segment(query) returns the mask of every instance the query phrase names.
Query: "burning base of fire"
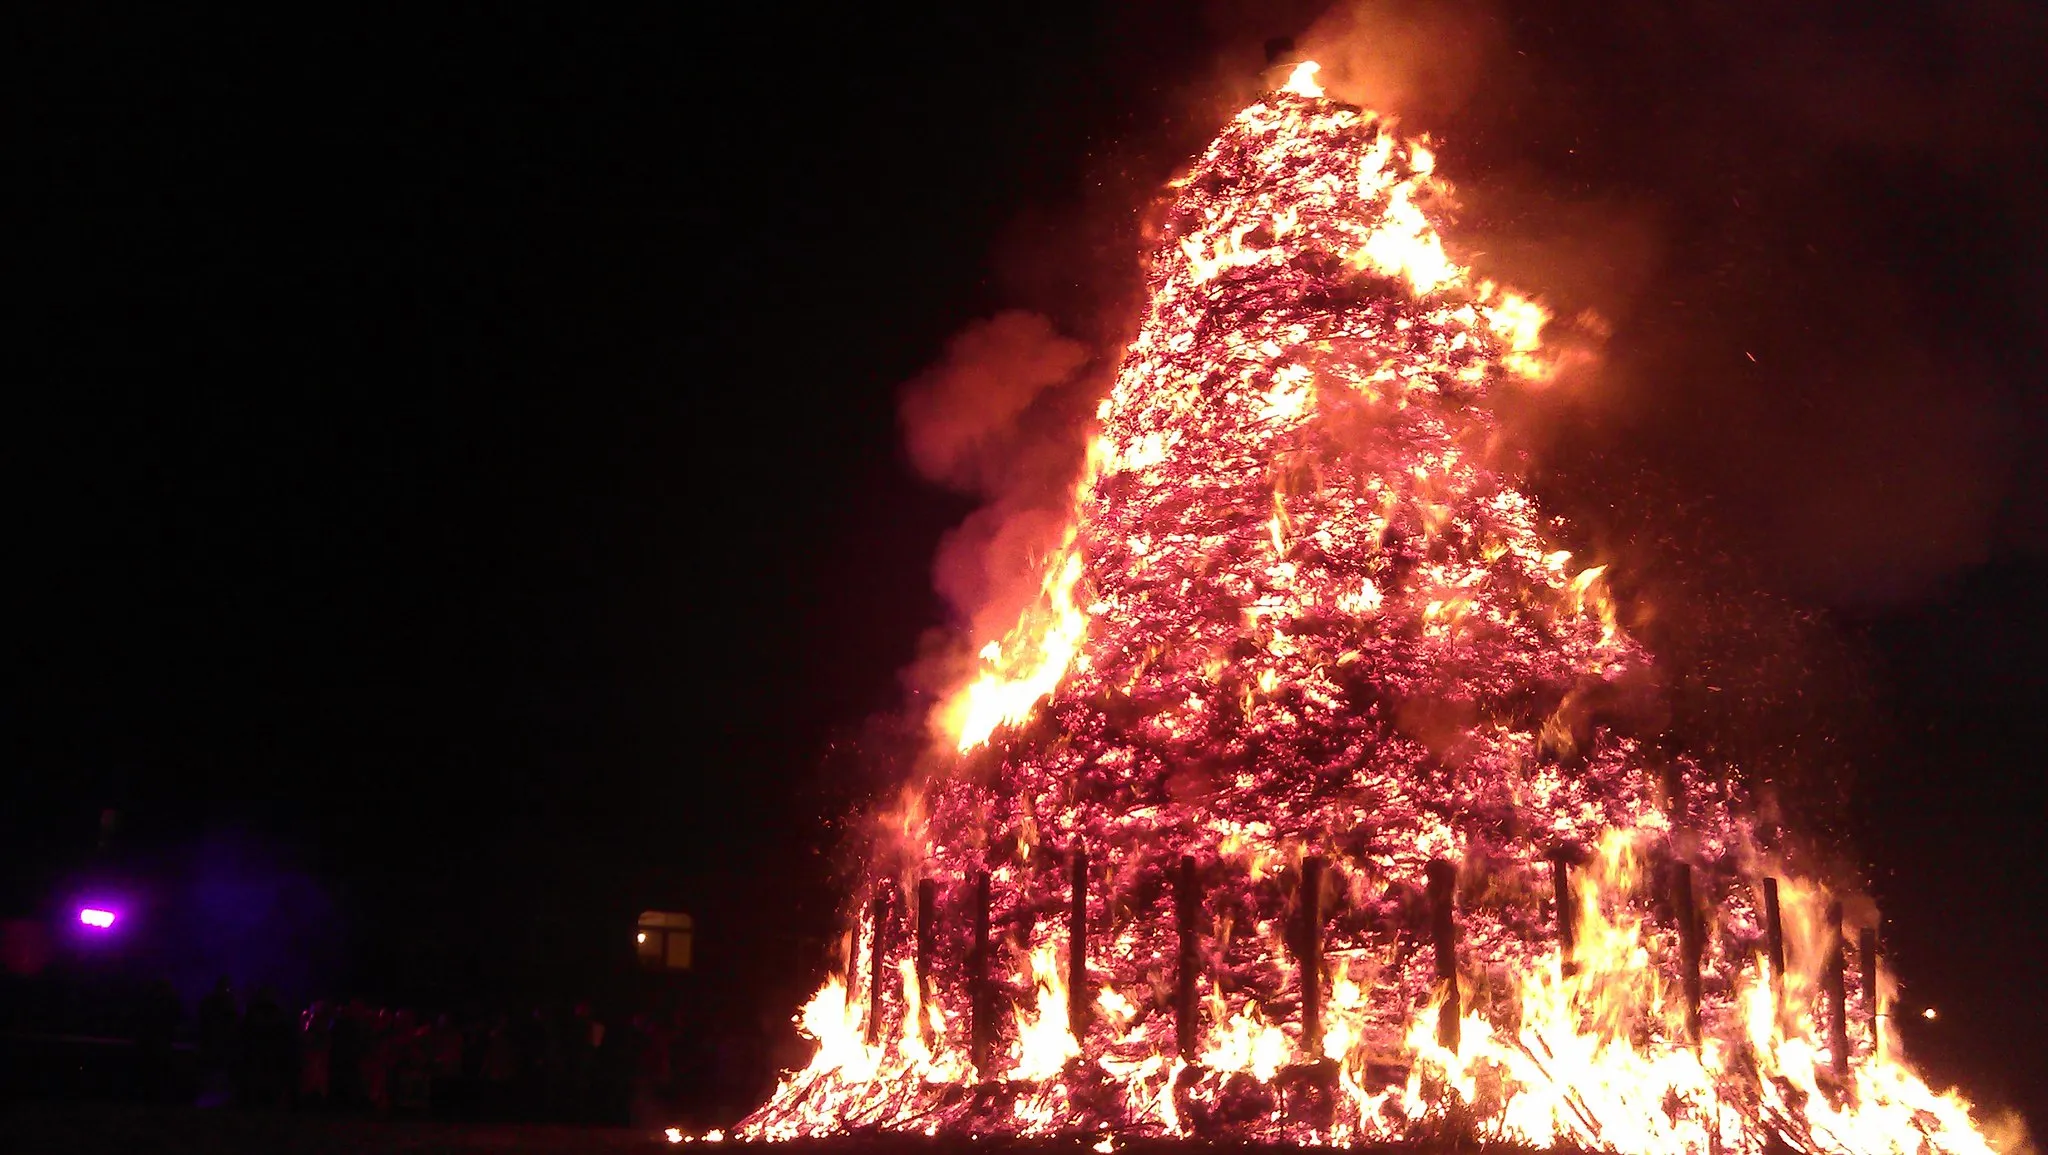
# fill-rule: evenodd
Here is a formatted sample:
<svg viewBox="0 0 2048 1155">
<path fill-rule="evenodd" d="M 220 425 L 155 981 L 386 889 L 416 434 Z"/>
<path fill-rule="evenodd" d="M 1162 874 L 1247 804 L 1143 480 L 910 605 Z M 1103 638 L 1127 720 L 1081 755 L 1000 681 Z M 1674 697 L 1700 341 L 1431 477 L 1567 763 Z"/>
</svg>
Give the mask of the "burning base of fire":
<svg viewBox="0 0 2048 1155">
<path fill-rule="evenodd" d="M 779 1143 L 776 1150 L 799 1155 L 812 1151 L 824 1155 L 952 1155 L 966 1150 L 991 1155 L 1197 1155 L 1258 1155 L 1265 1152 L 1292 1152 L 1343 1151 L 1368 1155 L 1373 1151 L 1414 1155 L 1426 1152 L 1483 1151 L 1496 1155 L 1600 1155 L 1595 1149 L 1572 1147 L 1539 1148 L 1510 1141 L 1429 1141 L 1412 1143 L 1352 1144 L 1343 1147 L 1220 1140 L 1160 1139 L 1104 1131 L 1096 1134 L 1055 1137 L 1008 1137 L 907 1134 L 845 1134 L 825 1138 L 792 1140 Z M 670 1143 L 726 1142 L 675 1132 L 670 1137 Z"/>
<path fill-rule="evenodd" d="M 1500 381 L 1543 381 L 1542 308 L 1464 271 L 1447 257 L 1431 214 L 1444 195 L 1430 152 L 1367 113 L 1324 99 L 1310 66 L 1238 115 L 1181 181 L 1150 276 L 1151 302 L 1106 400 L 1064 544 L 1048 562 L 1042 597 L 941 715 L 956 763 L 908 792 L 873 851 L 840 968 L 799 1017 L 818 1050 L 734 1136 L 783 1142 L 825 1136 L 1078 1137 L 1099 1152 L 1157 1139 L 1347 1147 L 1394 1144 L 1690 1153 L 1991 1151 L 1963 1099 L 1929 1090 L 1900 1060 L 1868 902 L 1834 894 L 1782 833 L 1756 827 L 1735 770 L 1709 770 L 1632 707 L 1655 686 L 1652 659 L 1622 628 L 1598 567 L 1577 567 L 1505 467 L 1485 392 Z"/>
<path fill-rule="evenodd" d="M 1287 953 L 1298 977 L 1322 972 L 1314 996 L 1233 999 L 1217 983 L 1214 944 L 1187 944 L 1180 957 L 1196 960 L 1165 1014 L 1146 1015 L 1111 982 L 1078 996 L 1068 982 L 1072 924 L 1037 935 L 1016 982 L 971 978 L 968 1013 L 949 1012 L 930 1001 L 937 904 L 923 901 L 912 953 L 890 968 L 886 903 L 863 928 L 861 957 L 899 983 L 865 986 L 863 1002 L 837 977 L 807 1007 L 801 1021 L 821 1050 L 738 1134 L 756 1140 L 873 1131 L 923 1135 L 1169 1137 L 1339 1146 L 1491 1143 L 1608 1151 L 1853 1151 L 1988 1151 L 1960 1098 L 1935 1094 L 1885 1054 L 1887 1030 L 1831 943 L 1821 892 L 1786 880 L 1773 882 L 1795 949 L 1818 965 L 1771 978 L 1766 955 L 1786 952 L 1785 933 L 1769 935 L 1748 980 L 1710 996 L 1687 974 L 1667 985 L 1662 961 L 1685 951 L 1686 932 L 1656 928 L 1627 908 L 1646 907 L 1646 864 L 1632 853 L 1633 839 L 1613 836 L 1577 872 L 1563 866 L 1573 953 L 1542 956 L 1508 999 L 1488 992 L 1466 962 L 1431 984 L 1396 1045 L 1374 1044 L 1373 971 L 1382 1002 L 1398 988 L 1385 963 L 1358 949 L 1323 950 L 1306 919 Z M 1829 1014 L 1839 1015 L 1844 1062 L 1812 1040 L 1830 1036 Z M 1133 954 L 1136 934 L 1103 945 L 1106 959 Z M 1179 1057 L 1182 1032 L 1196 1037 L 1193 1063 Z M 1084 890 L 1068 909 L 1095 910 Z M 1180 925 L 1216 925 L 1181 911 Z M 990 922 L 969 912 L 980 939 Z M 1487 1009 L 1447 1013 L 1465 1001 Z M 1305 862 L 1295 882 L 1319 872 Z"/>
</svg>

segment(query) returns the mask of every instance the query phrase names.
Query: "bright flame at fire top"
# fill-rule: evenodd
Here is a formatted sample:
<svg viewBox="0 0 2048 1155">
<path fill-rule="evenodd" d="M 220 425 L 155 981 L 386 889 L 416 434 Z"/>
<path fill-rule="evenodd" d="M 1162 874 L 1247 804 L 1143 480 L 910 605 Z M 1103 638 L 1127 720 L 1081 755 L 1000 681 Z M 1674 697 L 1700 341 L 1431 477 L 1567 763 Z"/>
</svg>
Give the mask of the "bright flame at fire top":
<svg viewBox="0 0 2048 1155">
<path fill-rule="evenodd" d="M 1962 1098 L 1931 1091 L 1904 1066 L 1882 1016 L 1891 976 L 1841 964 L 1837 898 L 1800 868 L 1795 848 L 1753 823 L 1730 777 L 1706 774 L 1628 706 L 1649 684 L 1650 657 L 1621 628 L 1600 567 L 1576 563 L 1500 460 L 1486 392 L 1502 380 L 1542 381 L 1544 309 L 1452 261 L 1432 216 L 1444 193 L 1432 153 L 1371 114 L 1326 99 L 1307 63 L 1284 86 L 1237 114 L 1182 180 L 1149 276 L 1150 303 L 1106 399 L 1064 540 L 1048 562 L 1039 600 L 935 719 L 961 754 L 959 771 L 910 792 L 871 856 L 843 963 L 798 1018 L 819 1049 L 735 1135 L 772 1140 L 866 1129 L 989 1134 L 1141 1134 L 1338 1143 L 1493 1138 L 1634 1152 L 1988 1152 Z M 1086 946 L 1077 968 L 1067 912 L 1075 869 L 1085 881 Z M 936 925 L 912 934 L 918 882 L 930 882 Z M 1783 926 L 1783 974 L 1769 963 L 1767 902 Z M 986 956 L 974 947 L 981 886 L 989 894 Z"/>
<path fill-rule="evenodd" d="M 83 908 L 78 913 L 79 922 L 87 926 L 99 929 L 110 929 L 116 920 L 116 914 L 109 910 L 94 908 Z"/>
</svg>

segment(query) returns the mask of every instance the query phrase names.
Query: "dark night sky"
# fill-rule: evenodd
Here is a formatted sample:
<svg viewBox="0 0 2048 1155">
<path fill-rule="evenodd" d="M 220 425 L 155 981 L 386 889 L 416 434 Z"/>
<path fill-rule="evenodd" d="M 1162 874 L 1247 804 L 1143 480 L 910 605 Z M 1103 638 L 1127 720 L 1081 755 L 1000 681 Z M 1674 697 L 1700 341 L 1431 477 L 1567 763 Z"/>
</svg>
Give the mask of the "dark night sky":
<svg viewBox="0 0 2048 1155">
<path fill-rule="evenodd" d="M 827 742 L 903 701 L 898 674 L 948 612 L 929 581 L 935 547 L 974 502 L 918 481 L 898 445 L 895 395 L 966 324 L 1005 308 L 1037 309 L 1086 340 L 1116 333 L 1134 262 L 1139 198 L 1215 128 L 1221 84 L 1316 12 L 1132 2 L 1112 7 L 928 6 L 879 27 L 865 10 L 720 18 L 185 16 L 63 6 L 10 20 L 8 330 L 9 669 L 0 832 L 12 909 L 32 907 L 116 806 L 134 844 L 171 844 L 227 830 L 261 841 L 332 889 L 383 975 L 415 940 L 633 901 L 649 880 L 752 876 L 817 899 L 830 817 L 873 785 L 841 766 L 822 772 Z M 1858 688 L 1779 724 L 1858 752 L 1852 817 L 1912 990 L 1946 1012 L 1923 1051 L 2009 1098 L 2045 1082 L 2038 1000 L 2002 1007 L 2001 991 L 2039 987 L 2047 899 L 2040 847 L 2048 526 L 2040 490 L 2048 252 L 2039 12 L 1989 0 L 1957 6 L 1810 6 L 1795 20 L 1770 7 L 1449 6 L 1443 66 L 1416 69 L 1414 122 L 1438 130 L 1471 230 L 1504 272 L 1614 323 L 1603 372 L 1528 416 L 1538 489 L 1613 557 L 1639 563 L 1650 638 L 1683 651 L 1690 619 L 1724 667 L 1760 643 L 1713 608 L 1737 585 L 1836 640 Z"/>
</svg>

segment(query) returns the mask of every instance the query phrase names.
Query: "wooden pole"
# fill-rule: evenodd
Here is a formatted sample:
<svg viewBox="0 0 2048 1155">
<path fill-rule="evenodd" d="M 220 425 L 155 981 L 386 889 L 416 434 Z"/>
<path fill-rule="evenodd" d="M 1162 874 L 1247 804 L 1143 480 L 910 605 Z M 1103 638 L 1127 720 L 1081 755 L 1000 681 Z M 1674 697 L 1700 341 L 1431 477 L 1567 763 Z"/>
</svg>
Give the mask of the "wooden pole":
<svg viewBox="0 0 2048 1155">
<path fill-rule="evenodd" d="M 1825 978 L 1829 1017 L 1829 1044 L 1837 1077 L 1845 1079 L 1849 1076 L 1845 990 L 1845 954 L 1841 930 L 1842 910 L 1840 902 L 1832 902 L 1828 908 L 1829 948 Z"/>
<path fill-rule="evenodd" d="M 1302 1047 L 1310 1063 L 1322 1058 L 1322 895 L 1325 860 L 1318 855 L 1304 859 L 1298 899 L 1301 920 L 1299 932 L 1302 1003 Z"/>
<path fill-rule="evenodd" d="M 1881 1047 L 1881 1012 L 1877 958 L 1877 935 L 1875 927 L 1863 927 L 1859 933 L 1859 975 L 1865 991 L 1867 1022 L 1873 1062 L 1879 1058 Z"/>
<path fill-rule="evenodd" d="M 1783 990 L 1785 970 L 1785 956 L 1778 884 L 1777 879 L 1768 877 L 1763 880 L 1764 890 L 1768 958 L 1776 1012 L 1783 1015 Z"/>
<path fill-rule="evenodd" d="M 973 949 L 970 964 L 970 1036 L 971 1060 L 979 1076 L 986 1078 L 990 1073 L 990 1053 L 994 1024 L 989 987 L 990 877 L 986 870 L 975 874 L 973 893 Z"/>
<path fill-rule="evenodd" d="M 866 1040 L 869 1045 L 876 1045 L 880 1038 L 886 921 L 889 909 L 887 889 L 878 889 L 872 901 L 872 930 L 869 960 L 869 1007 Z"/>
<path fill-rule="evenodd" d="M 1086 964 L 1088 931 L 1087 916 L 1087 872 L 1088 860 L 1086 848 L 1076 844 L 1071 856 L 1071 875 L 1069 931 L 1069 968 L 1068 982 L 1070 1031 L 1078 1043 L 1084 1039 L 1089 1019 L 1089 987 Z"/>
<path fill-rule="evenodd" d="M 936 923 L 936 885 L 933 879 L 922 879 L 917 888 L 916 952 L 915 958 L 920 1036 L 930 1043 L 930 975 L 935 947 Z"/>
<path fill-rule="evenodd" d="M 1686 1024 L 1689 1043 L 1696 1048 L 1701 1044 L 1701 1012 L 1702 988 L 1700 970 L 1701 946 L 1690 864 L 1681 862 L 1676 864 L 1673 879 L 1673 903 L 1680 934 L 1682 978 L 1686 1004 Z"/>
<path fill-rule="evenodd" d="M 1444 999 L 1440 1008 L 1438 1030 L 1438 1044 L 1455 1051 L 1460 1043 L 1461 1006 L 1456 974 L 1456 928 L 1453 908 L 1455 893 L 1456 868 L 1449 862 L 1435 859 L 1427 867 L 1428 892 L 1431 908 L 1437 980 L 1444 985 Z"/>
<path fill-rule="evenodd" d="M 1559 848 L 1551 852 L 1554 898 L 1560 949 L 1562 975 L 1568 977 L 1576 974 L 1578 969 L 1575 956 L 1576 911 L 1569 879 L 1569 854 L 1565 849 Z"/>
<path fill-rule="evenodd" d="M 1191 1067 L 1195 1061 L 1199 1028 L 1196 1003 L 1198 958 L 1197 921 L 1200 899 L 1197 888 L 1196 861 L 1192 855 L 1184 855 L 1180 860 L 1175 892 L 1176 920 L 1178 935 L 1178 959 L 1175 1007 L 1176 1036 L 1178 1055 Z"/>
</svg>

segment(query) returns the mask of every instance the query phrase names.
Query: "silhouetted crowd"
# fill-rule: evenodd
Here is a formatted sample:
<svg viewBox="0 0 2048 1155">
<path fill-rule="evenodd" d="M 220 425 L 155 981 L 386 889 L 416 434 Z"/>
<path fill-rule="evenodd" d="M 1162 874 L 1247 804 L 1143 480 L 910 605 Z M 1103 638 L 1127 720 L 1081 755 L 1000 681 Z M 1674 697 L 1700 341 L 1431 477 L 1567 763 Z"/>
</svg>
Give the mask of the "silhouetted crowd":
<svg viewBox="0 0 2048 1155">
<path fill-rule="evenodd" d="M 761 1093 L 771 1060 L 754 1031 L 723 1032 L 715 1039 L 692 1029 L 686 1013 L 637 1013 L 612 1021 L 585 1002 L 463 1018 L 383 1006 L 360 998 L 287 1010 L 272 991 L 258 989 L 244 1003 L 225 978 L 197 1006 L 187 1061 L 180 1061 L 183 1012 L 167 983 L 153 993 L 136 1015 L 134 1031 L 145 1094 L 160 1098 L 195 1093 L 199 1104 L 582 1123 L 667 1123 L 690 1117 L 728 1114 Z"/>
</svg>

